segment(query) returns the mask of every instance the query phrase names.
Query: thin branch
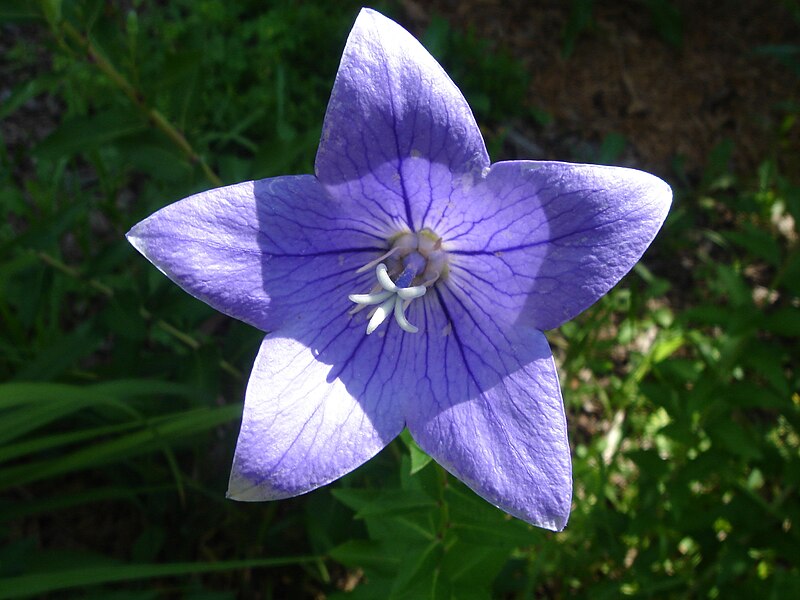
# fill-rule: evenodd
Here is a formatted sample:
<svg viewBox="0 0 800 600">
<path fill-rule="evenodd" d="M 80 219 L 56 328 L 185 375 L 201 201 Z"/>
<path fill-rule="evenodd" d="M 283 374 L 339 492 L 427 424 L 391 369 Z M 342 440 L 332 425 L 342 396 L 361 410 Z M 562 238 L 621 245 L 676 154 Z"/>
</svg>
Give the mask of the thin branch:
<svg viewBox="0 0 800 600">
<path fill-rule="evenodd" d="M 90 39 L 79 32 L 68 21 L 63 21 L 61 26 L 66 35 L 82 48 L 86 53 L 89 59 L 102 72 L 125 94 L 153 125 L 165 134 L 187 157 L 189 161 L 200 166 L 207 179 L 215 186 L 222 186 L 223 183 L 219 177 L 206 162 L 194 149 L 184 136 L 160 111 L 147 105 L 143 96 L 114 66 L 111 62 L 104 57 Z"/>
</svg>

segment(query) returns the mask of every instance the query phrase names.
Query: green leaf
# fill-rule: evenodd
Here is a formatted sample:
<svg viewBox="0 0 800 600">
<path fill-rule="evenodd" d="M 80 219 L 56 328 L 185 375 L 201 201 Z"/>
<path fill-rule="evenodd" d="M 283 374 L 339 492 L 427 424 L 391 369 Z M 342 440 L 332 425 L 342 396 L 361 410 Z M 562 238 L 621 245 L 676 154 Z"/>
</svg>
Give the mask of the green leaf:
<svg viewBox="0 0 800 600">
<path fill-rule="evenodd" d="M 94 352 L 102 340 L 100 334 L 94 330 L 91 323 L 83 323 L 72 331 L 63 333 L 48 343 L 16 373 L 15 380 L 44 381 L 54 379 L 75 365 L 82 358 Z"/>
<path fill-rule="evenodd" d="M 62 18 L 62 0 L 39 0 L 46 19 L 52 28 L 57 28 Z"/>
<path fill-rule="evenodd" d="M 387 553 L 384 545 L 379 542 L 370 540 L 350 540 L 332 549 L 329 553 L 331 557 L 346 566 L 353 567 L 361 567 L 367 569 L 374 569 L 379 571 L 390 572 L 396 569 L 400 562 L 398 558 Z"/>
<path fill-rule="evenodd" d="M 146 422 L 139 431 L 104 442 L 85 447 L 70 454 L 53 459 L 40 461 L 7 468 L 0 471 L 0 489 L 16 486 L 75 471 L 121 461 L 136 456 L 161 449 L 169 449 L 171 445 L 184 440 L 189 436 L 208 430 L 239 417 L 242 410 L 241 403 L 214 408 L 205 408 Z"/>
<path fill-rule="evenodd" d="M 166 537 L 166 533 L 163 527 L 154 525 L 150 525 L 141 532 L 131 548 L 131 557 L 136 563 L 156 560 L 159 553 L 163 548 Z"/>
<path fill-rule="evenodd" d="M 0 5 L 0 22 L 23 20 L 40 20 L 43 14 L 35 8 L 35 4 L 29 0 L 5 0 Z"/>
<path fill-rule="evenodd" d="M 744 426 L 730 420 L 721 420 L 708 427 L 708 433 L 713 442 L 717 442 L 729 452 L 748 460 L 757 460 L 763 457 L 762 451 L 757 441 L 749 430 Z"/>
<path fill-rule="evenodd" d="M 625 136 L 619 133 L 613 132 L 604 136 L 598 153 L 597 162 L 600 164 L 612 165 L 616 164 L 625 150 L 627 142 Z"/>
<path fill-rule="evenodd" d="M 658 363 L 666 359 L 682 347 L 686 341 L 681 333 L 673 333 L 658 339 L 651 350 L 652 362 L 654 363 Z"/>
<path fill-rule="evenodd" d="M 190 177 L 193 169 L 184 156 L 173 147 L 167 145 L 164 140 L 147 131 L 140 134 L 127 136 L 117 142 L 121 154 L 131 167 L 152 177 L 157 180 L 168 182 L 178 182 L 183 181 Z"/>
<path fill-rule="evenodd" d="M 443 558 L 440 569 L 440 580 L 446 583 L 452 589 L 451 596 L 458 599 L 465 598 L 490 598 L 490 586 L 505 565 L 508 557 L 506 552 L 500 551 L 497 547 L 480 544 L 466 544 L 459 541 L 450 547 Z"/>
<path fill-rule="evenodd" d="M 393 600 L 427 598 L 434 597 L 433 591 L 436 585 L 436 580 L 443 547 L 438 539 L 425 546 L 408 548 L 403 556 L 390 597 Z"/>
<path fill-rule="evenodd" d="M 792 338 L 800 336 L 800 309 L 788 306 L 779 308 L 765 317 L 762 324 L 763 328 L 777 335 L 785 337 Z"/>
<path fill-rule="evenodd" d="M 437 507 L 436 503 L 427 493 L 408 490 L 383 490 L 377 498 L 361 507 L 356 513 L 355 518 L 361 518 L 379 516 L 383 517 L 403 514 Z"/>
<path fill-rule="evenodd" d="M 87 439 L 112 432 L 116 428 L 123 430 L 141 423 L 137 411 L 124 401 L 138 396 L 191 395 L 191 387 L 181 384 L 149 380 L 118 380 L 87 386 L 78 386 L 65 384 L 24 382 L 0 384 L 0 410 L 4 416 L 0 423 L 0 444 L 6 443 L 57 420 L 87 408 L 111 408 L 136 420 L 135 424 L 110 425 L 111 429 L 106 431 L 101 427 L 92 433 L 84 432 L 65 433 L 27 441 L 14 447 L 0 448 L 0 462 L 27 452 L 34 452 Z"/>
<path fill-rule="evenodd" d="M 645 0 L 649 10 L 651 19 L 656 30 L 665 42 L 669 43 L 673 47 L 678 48 L 682 45 L 683 37 L 683 21 L 681 13 L 674 3 L 668 0 Z"/>
<path fill-rule="evenodd" d="M 85 389 L 80 387 L 61 384 L 12 383 L 0 385 L 0 409 L 17 406 L 12 410 L 7 410 L 0 421 L 0 444 L 6 443 L 57 420 L 88 407 L 112 406 L 129 415 L 137 413 L 115 399 L 94 392 L 89 388 Z"/>
<path fill-rule="evenodd" d="M 107 394 L 122 399 L 126 399 L 141 396 L 152 396 L 159 395 L 191 397 L 195 394 L 195 390 L 187 384 L 151 379 L 117 379 L 90 385 L 92 391 L 102 394 Z"/>
<path fill-rule="evenodd" d="M 410 473 L 412 476 L 420 471 L 431 462 L 432 458 L 428 455 L 420 448 L 411 435 L 408 429 L 404 429 L 400 436 L 401 439 L 406 445 L 409 450 L 411 462 Z"/>
<path fill-rule="evenodd" d="M 162 493 L 175 493 L 175 487 L 170 485 L 162 486 L 134 487 L 119 487 L 97 488 L 73 494 L 57 495 L 23 503 L 11 503 L 7 506 L 0 505 L 0 521 L 8 521 L 22 517 L 45 513 L 49 513 L 81 505 L 110 500 L 129 500 L 134 502 L 138 496 Z"/>
<path fill-rule="evenodd" d="M 392 517 L 377 516 L 364 519 L 370 538 L 385 541 L 395 547 L 399 547 L 411 544 L 427 543 L 437 538 L 436 522 L 433 514 L 429 511 L 416 511 Z"/>
<path fill-rule="evenodd" d="M 13 444 L 0 445 L 0 463 L 24 456 L 44 451 L 80 443 L 129 430 L 136 427 L 138 423 L 134 421 L 117 424 L 107 425 L 50 435 L 39 435 L 27 440 Z"/>
<path fill-rule="evenodd" d="M 358 511 L 377 498 L 380 492 L 379 490 L 339 488 L 331 491 L 332 495 L 346 506 L 354 511 Z"/>
<path fill-rule="evenodd" d="M 765 387 L 750 380 L 737 382 L 726 390 L 726 401 L 735 406 L 750 408 L 785 410 L 790 406 L 790 400 L 788 396 L 783 396 Z"/>
<path fill-rule="evenodd" d="M 522 521 L 508 520 L 493 524 L 460 522 L 452 524 L 451 528 L 454 534 L 460 538 L 471 543 L 483 543 L 489 546 L 513 547 L 518 546 L 529 546 L 536 542 L 541 534 L 533 532 Z"/>
<path fill-rule="evenodd" d="M 318 561 L 319 557 L 297 556 L 230 561 L 226 562 L 208 563 L 199 562 L 191 563 L 114 565 L 38 573 L 0 579 L 0 600 L 19 598 L 74 588 L 119 582 L 166 577 L 174 577 L 195 574 L 303 564 Z"/>
<path fill-rule="evenodd" d="M 724 237 L 745 249 L 753 255 L 766 261 L 773 266 L 778 266 L 781 261 L 781 252 L 780 245 L 774 235 L 751 224 L 746 224 L 743 231 L 730 231 L 723 233 Z"/>
<path fill-rule="evenodd" d="M 530 546 L 540 539 L 541 530 L 537 530 L 523 522 L 510 516 L 487 503 L 459 484 L 452 484 L 446 488 L 445 497 L 449 508 L 451 523 L 450 530 L 462 541 L 496 547 Z"/>
<path fill-rule="evenodd" d="M 783 272 L 779 282 L 797 296 L 800 296 L 800 248 L 796 248 L 787 259 L 783 268 Z M 797 219 L 797 227 L 800 228 L 800 219 Z M 798 203 L 800 206 L 800 199 Z"/>
<path fill-rule="evenodd" d="M 124 137 L 144 130 L 145 124 L 139 116 L 131 110 L 116 108 L 98 114 L 84 117 L 74 117 L 62 123 L 55 132 L 40 143 L 34 151 L 38 158 L 48 160 L 55 160 L 70 157 L 76 154 L 101 147 Z"/>
<path fill-rule="evenodd" d="M 8 117 L 33 98 L 47 91 L 50 91 L 57 79 L 53 77 L 44 76 L 26 81 L 12 90 L 5 100 L 0 103 L 0 121 Z"/>
<path fill-rule="evenodd" d="M 791 390 L 791 382 L 784 369 L 782 350 L 776 345 L 764 340 L 753 339 L 748 345 L 742 357 L 745 364 L 756 374 L 764 378 L 771 388 L 780 395 L 789 398 Z M 769 389 L 764 389 L 765 393 Z"/>
<path fill-rule="evenodd" d="M 417 473 L 427 466 L 433 459 L 415 444 L 413 446 L 409 447 L 411 462 L 410 474 L 413 475 Z"/>
<path fill-rule="evenodd" d="M 569 57 L 573 52 L 578 39 L 583 33 L 594 25 L 594 0 L 572 0 L 568 19 L 562 33 L 563 38 L 562 53 L 564 57 Z"/>
</svg>

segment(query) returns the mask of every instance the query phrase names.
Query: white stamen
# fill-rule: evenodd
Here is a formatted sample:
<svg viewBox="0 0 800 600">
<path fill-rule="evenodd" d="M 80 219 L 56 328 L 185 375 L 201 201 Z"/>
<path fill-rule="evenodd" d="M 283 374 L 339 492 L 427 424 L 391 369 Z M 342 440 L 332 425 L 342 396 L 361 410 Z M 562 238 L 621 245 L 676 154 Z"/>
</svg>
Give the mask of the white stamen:
<svg viewBox="0 0 800 600">
<path fill-rule="evenodd" d="M 348 296 L 349 300 L 357 304 L 364 305 L 371 305 L 381 303 L 393 295 L 391 291 L 383 291 L 381 292 L 366 294 L 352 294 Z"/>
<path fill-rule="evenodd" d="M 394 305 L 396 300 L 393 296 L 378 307 L 373 314 L 368 324 L 366 331 L 367 335 L 371 334 L 379 325 L 383 323 L 392 311 Z"/>
<path fill-rule="evenodd" d="M 410 300 L 402 300 L 398 293 L 398 297 L 395 301 L 394 308 L 394 316 L 399 326 L 405 331 L 412 333 L 418 333 L 418 328 L 410 323 L 405 316 L 405 310 L 410 302 Z"/>
<path fill-rule="evenodd" d="M 347 297 L 356 305 L 347 314 L 354 315 L 367 307 L 366 319 L 368 323 L 366 331 L 368 336 L 393 314 L 398 325 L 404 332 L 415 333 L 420 330 L 407 319 L 406 312 L 412 301 L 425 295 L 429 288 L 439 280 L 446 265 L 445 253 L 441 248 L 441 240 L 428 230 L 424 230 L 418 234 L 405 233 L 388 241 L 394 246 L 383 255 L 360 268 L 355 272 L 362 273 L 374 267 L 376 282 L 368 294 L 352 294 Z M 391 276 L 385 259 L 395 256 L 389 263 L 392 270 Z M 423 282 L 418 285 L 408 285 L 414 280 Z"/>
<path fill-rule="evenodd" d="M 376 271 L 376 275 L 377 279 L 380 284 L 386 291 L 394 293 L 399 289 L 396 285 L 391 279 L 388 274 L 387 268 L 385 264 L 382 263 L 377 266 Z"/>
<path fill-rule="evenodd" d="M 348 314 L 354 314 L 368 306 L 374 306 L 368 314 L 369 320 L 366 333 L 370 334 L 387 319 L 392 311 L 399 326 L 405 331 L 415 334 L 419 329 L 408 321 L 405 315 L 405 311 L 411 300 L 421 297 L 426 293 L 427 288 L 423 286 L 415 286 L 400 288 L 391 280 L 386 265 L 382 263 L 376 266 L 376 277 L 380 286 L 376 286 L 370 294 L 352 294 L 348 296 L 349 300 L 357 304 Z"/>
<path fill-rule="evenodd" d="M 402 288 L 398 288 L 396 292 L 398 296 L 404 300 L 410 300 L 418 298 L 422 296 L 427 292 L 427 288 L 423 286 L 413 286 L 415 287 Z"/>
</svg>

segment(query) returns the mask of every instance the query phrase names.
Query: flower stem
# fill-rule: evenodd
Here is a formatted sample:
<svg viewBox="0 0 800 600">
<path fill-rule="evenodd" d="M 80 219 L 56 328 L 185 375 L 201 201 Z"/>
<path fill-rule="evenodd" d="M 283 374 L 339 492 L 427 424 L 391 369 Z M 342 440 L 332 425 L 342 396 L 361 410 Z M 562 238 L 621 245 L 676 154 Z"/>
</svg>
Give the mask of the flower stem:
<svg viewBox="0 0 800 600">
<path fill-rule="evenodd" d="M 52 256 L 42 251 L 36 251 L 35 254 L 40 260 L 49 266 L 67 275 L 76 279 L 85 279 L 89 286 L 93 288 L 109 298 L 114 296 L 113 290 L 104 284 L 93 278 L 84 278 L 81 274 L 78 269 L 69 266 Z"/>
<path fill-rule="evenodd" d="M 215 186 L 222 186 L 223 182 L 200 155 L 195 150 L 180 131 L 158 110 L 147 105 L 143 96 L 114 66 L 110 61 L 103 56 L 89 38 L 81 33 L 70 23 L 62 20 L 61 26 L 64 33 L 84 50 L 90 61 L 102 72 L 124 93 L 152 124 L 168 137 L 187 157 L 191 163 L 199 165 L 207 179 Z"/>
<path fill-rule="evenodd" d="M 444 546 L 447 532 L 450 527 L 450 523 L 449 506 L 445 495 L 446 491 L 449 486 L 448 477 L 446 470 L 438 465 L 436 465 L 438 480 L 439 503 L 440 513 L 440 521 L 438 535 Z M 445 552 L 448 548 L 445 544 Z"/>
</svg>

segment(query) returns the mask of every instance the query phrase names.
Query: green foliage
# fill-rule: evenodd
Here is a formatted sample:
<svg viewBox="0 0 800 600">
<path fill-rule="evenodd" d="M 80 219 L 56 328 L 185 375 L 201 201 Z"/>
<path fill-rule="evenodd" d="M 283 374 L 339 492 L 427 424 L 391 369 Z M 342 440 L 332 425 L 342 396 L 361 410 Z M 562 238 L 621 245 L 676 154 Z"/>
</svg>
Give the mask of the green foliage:
<svg viewBox="0 0 800 600">
<path fill-rule="evenodd" d="M 566 531 L 557 535 L 527 526 L 481 500 L 427 457 L 406 433 L 367 465 L 331 486 L 296 500 L 248 506 L 223 500 L 246 378 L 262 334 L 221 316 L 176 288 L 137 255 L 123 238 L 130 226 L 162 205 L 216 183 L 310 170 L 337 61 L 359 4 L 279 1 L 71 2 L 0 2 L 2 44 L 0 120 L 0 310 L 0 598 L 174 598 L 295 597 L 467 599 L 557 597 L 795 597 L 799 595 L 800 377 L 800 187 L 784 164 L 800 111 L 788 98 L 774 152 L 754 174 L 731 170 L 733 141 L 716 147 L 700 180 L 683 177 L 669 221 L 645 259 L 613 292 L 575 321 L 548 335 L 557 354 L 574 446 L 575 509 Z M 465 92 L 482 120 L 530 119 L 526 71 L 500 49 L 434 18 L 423 38 Z M 680 45 L 681 17 L 669 2 L 646 1 L 655 30 L 670 44 Z M 594 3 L 577 0 L 564 35 L 565 55 L 593 25 Z M 618 161 L 629 140 L 613 132 L 602 141 L 596 160 Z M 759 48 L 794 69 L 798 61 L 794 45 Z"/>
<path fill-rule="evenodd" d="M 24 598 L 48 592 L 115 582 L 124 582 L 161 577 L 246 569 L 282 566 L 314 561 L 313 557 L 259 559 L 206 563 L 200 562 L 171 564 L 145 564 L 123 565 L 112 564 L 105 566 L 87 568 L 85 565 L 78 568 L 53 570 L 48 573 L 0 579 L 0 599 Z"/>
<path fill-rule="evenodd" d="M 651 23 L 655 33 L 665 42 L 678 50 L 682 45 L 683 39 L 683 19 L 680 11 L 672 0 L 639 0 L 633 4 L 633 9 L 646 10 L 649 14 Z M 570 12 L 562 33 L 563 41 L 562 52 L 565 57 L 572 55 L 581 36 L 594 30 L 596 25 L 594 16 L 595 10 L 595 0 L 571 0 L 570 5 Z M 642 3 L 643 7 L 635 6 Z"/>
<path fill-rule="evenodd" d="M 562 51 L 564 56 L 567 57 L 573 53 L 577 41 L 581 34 L 590 29 L 593 24 L 593 18 L 594 0 L 572 0 L 570 4 L 571 9 L 568 20 L 564 28 L 563 35 L 563 46 Z"/>
<path fill-rule="evenodd" d="M 411 458 L 404 455 L 400 462 L 400 483 L 384 482 L 382 489 L 340 489 L 333 492 L 335 497 L 354 512 L 354 519 L 364 522 L 369 540 L 349 540 L 329 551 L 332 557 L 346 566 L 363 569 L 366 583 L 356 590 L 355 598 L 490 598 L 493 582 L 504 566 L 508 555 L 518 548 L 531 546 L 549 535 L 500 512 L 481 500 L 437 465 L 415 470 Z"/>
<path fill-rule="evenodd" d="M 783 275 L 797 268 L 797 221 L 790 218 L 789 201 L 800 189 L 777 175 L 772 164 L 765 162 L 757 191 L 736 192 L 735 180 L 709 172 L 701 209 L 688 216 L 680 203 L 660 243 L 673 245 L 672 252 L 692 261 L 692 285 L 678 294 L 641 266 L 636 268 L 643 281 L 605 297 L 594 314 L 562 328 L 568 343 L 564 370 L 574 378 L 564 383 L 574 410 L 601 411 L 605 435 L 592 437 L 576 448 L 586 470 L 576 474 L 578 506 L 572 520 L 587 528 L 599 522 L 606 525 L 588 537 L 597 546 L 607 578 L 601 587 L 613 596 L 632 593 L 650 595 L 666 591 L 679 597 L 760 596 L 789 597 L 800 585 L 800 574 L 792 557 L 800 550 L 800 538 L 794 529 L 799 507 L 793 496 L 800 473 L 800 376 L 793 368 L 800 360 L 797 340 L 799 312 L 796 280 Z M 715 230 L 693 226 L 682 231 L 675 225 L 686 219 L 718 223 Z M 585 382 L 574 375 L 584 370 L 606 380 L 599 390 L 595 379 Z M 607 358 L 621 344 L 630 348 L 612 364 Z M 693 240 L 699 250 L 689 255 L 681 247 Z M 604 347 L 598 363 L 586 349 Z M 737 221 L 724 223 L 719 216 L 731 210 Z M 679 300 L 685 307 L 677 313 L 668 300 Z"/>
<path fill-rule="evenodd" d="M 493 118 L 509 118 L 520 115 L 524 111 L 529 79 L 527 71 L 516 61 L 505 52 L 502 46 L 492 49 L 487 41 L 478 39 L 471 31 L 465 34 L 451 29 L 448 22 L 440 17 L 434 15 L 422 39 L 425 46 L 440 62 L 452 78 L 457 82 L 477 117 L 482 121 Z"/>
</svg>

